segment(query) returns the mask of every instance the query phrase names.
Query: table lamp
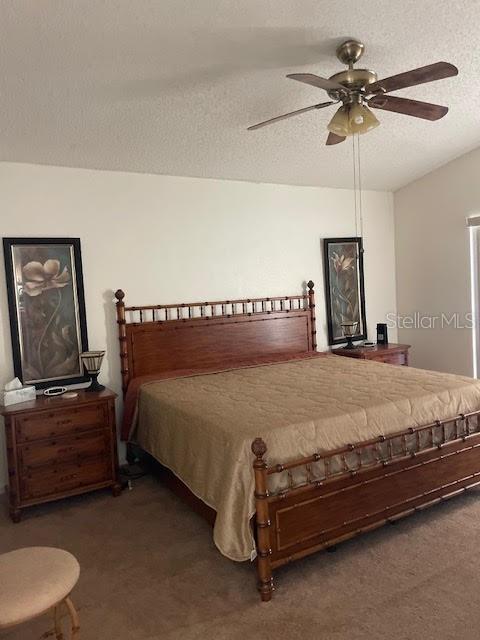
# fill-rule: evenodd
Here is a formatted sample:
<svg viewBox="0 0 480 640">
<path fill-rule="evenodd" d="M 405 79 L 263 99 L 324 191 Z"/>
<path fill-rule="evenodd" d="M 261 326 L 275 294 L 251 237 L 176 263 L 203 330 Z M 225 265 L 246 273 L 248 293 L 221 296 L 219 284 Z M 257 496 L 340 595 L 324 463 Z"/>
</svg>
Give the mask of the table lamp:
<svg viewBox="0 0 480 640">
<path fill-rule="evenodd" d="M 358 321 L 353 322 L 345 322 L 341 323 L 342 330 L 345 337 L 348 343 L 343 347 L 346 349 L 352 349 L 357 347 L 353 342 L 353 337 L 357 335 L 358 327 L 359 324 Z"/>
<path fill-rule="evenodd" d="M 105 351 L 88 351 L 80 354 L 80 356 L 84 369 L 91 379 L 90 386 L 84 390 L 88 392 L 99 392 L 106 388 L 98 383 L 97 379 L 99 374 Z"/>
</svg>

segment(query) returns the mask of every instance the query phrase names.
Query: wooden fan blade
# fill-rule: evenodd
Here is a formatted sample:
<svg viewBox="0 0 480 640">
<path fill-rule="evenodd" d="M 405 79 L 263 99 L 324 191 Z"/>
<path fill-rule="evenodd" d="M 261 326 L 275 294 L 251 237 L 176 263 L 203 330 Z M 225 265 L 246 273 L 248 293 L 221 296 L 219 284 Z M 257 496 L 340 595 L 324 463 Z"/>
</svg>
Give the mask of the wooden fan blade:
<svg viewBox="0 0 480 640">
<path fill-rule="evenodd" d="M 368 92 L 375 93 L 381 91 L 385 93 L 449 77 L 454 76 L 458 74 L 458 69 L 452 64 L 445 62 L 438 62 L 433 64 L 416 69 L 393 76 L 380 80 L 368 86 Z"/>
<path fill-rule="evenodd" d="M 448 111 L 448 107 L 438 105 L 425 102 L 408 99 L 387 95 L 378 95 L 371 98 L 368 102 L 369 107 L 381 109 L 433 121 L 442 118 Z"/>
<path fill-rule="evenodd" d="M 309 73 L 298 73 L 294 74 L 289 74 L 285 77 L 296 80 L 300 82 L 308 84 L 328 91 L 329 90 L 341 91 L 345 93 L 349 93 L 349 90 L 347 88 L 340 84 L 331 80 Z"/>
<path fill-rule="evenodd" d="M 332 101 L 327 102 L 318 104 L 307 107 L 275 117 L 257 124 L 247 127 L 249 131 L 258 129 L 262 127 L 276 122 L 285 119 L 313 110 L 320 109 L 335 103 Z"/>
<path fill-rule="evenodd" d="M 329 145 L 334 145 L 338 144 L 342 142 L 347 138 L 343 136 L 339 136 L 331 132 L 330 131 L 326 141 L 326 145 L 331 146 Z"/>
</svg>

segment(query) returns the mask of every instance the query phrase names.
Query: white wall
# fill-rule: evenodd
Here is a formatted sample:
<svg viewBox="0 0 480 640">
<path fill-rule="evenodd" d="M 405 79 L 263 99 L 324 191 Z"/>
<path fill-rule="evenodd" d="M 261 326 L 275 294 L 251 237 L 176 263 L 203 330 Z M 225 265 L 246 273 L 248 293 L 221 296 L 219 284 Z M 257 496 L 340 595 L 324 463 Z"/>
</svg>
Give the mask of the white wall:
<svg viewBox="0 0 480 640">
<path fill-rule="evenodd" d="M 471 311 L 470 292 L 469 236 L 466 226 L 466 216 L 480 213 L 480 148 L 455 160 L 396 192 L 394 196 L 397 274 L 397 301 L 399 314 L 411 314 L 415 312 L 433 316 L 457 313 L 461 321 Z M 412 344 L 411 359 L 413 366 L 468 375 L 473 374 L 472 331 L 468 329 L 442 328 L 438 323 L 435 329 L 399 329 L 399 341 Z"/>
<path fill-rule="evenodd" d="M 318 349 L 325 349 L 327 345 L 320 246 L 322 237 L 354 236 L 353 193 L 348 190 L 341 190 L 71 169 L 9 163 L 0 165 L 1 236 L 68 236 L 81 238 L 89 341 L 90 348 L 107 348 L 107 354 L 100 380 L 120 392 L 119 360 L 112 291 L 120 287 L 126 291 L 126 304 L 163 303 L 251 296 L 294 294 L 301 291 L 304 280 L 313 279 L 316 285 Z M 366 298 L 367 320 L 370 336 L 374 337 L 375 325 L 396 309 L 393 205 L 391 193 L 365 192 L 363 196 Z M 13 376 L 3 261 L 0 270 L 0 385 Z"/>
</svg>

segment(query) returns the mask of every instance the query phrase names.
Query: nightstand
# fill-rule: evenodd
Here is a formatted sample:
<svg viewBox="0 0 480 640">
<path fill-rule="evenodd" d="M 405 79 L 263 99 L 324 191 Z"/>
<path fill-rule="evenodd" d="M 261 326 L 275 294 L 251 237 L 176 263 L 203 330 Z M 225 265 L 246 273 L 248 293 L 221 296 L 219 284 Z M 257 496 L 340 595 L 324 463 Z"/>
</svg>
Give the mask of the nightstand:
<svg viewBox="0 0 480 640">
<path fill-rule="evenodd" d="M 114 495 L 119 495 L 121 489 L 117 476 L 118 463 L 115 412 L 115 393 L 106 389 L 100 392 L 87 392 L 80 390 L 75 398 L 37 396 L 36 400 L 0 408 L 0 412 L 5 418 L 9 484 L 8 488 L 10 515 L 14 522 L 19 522 L 21 515 L 21 510 L 30 506 L 110 486 Z"/>
<path fill-rule="evenodd" d="M 352 349 L 341 348 L 332 350 L 334 354 L 352 358 L 365 359 L 392 364 L 408 366 L 408 360 L 410 345 L 390 343 L 386 345 L 378 344 L 372 347 L 359 347 Z"/>
</svg>

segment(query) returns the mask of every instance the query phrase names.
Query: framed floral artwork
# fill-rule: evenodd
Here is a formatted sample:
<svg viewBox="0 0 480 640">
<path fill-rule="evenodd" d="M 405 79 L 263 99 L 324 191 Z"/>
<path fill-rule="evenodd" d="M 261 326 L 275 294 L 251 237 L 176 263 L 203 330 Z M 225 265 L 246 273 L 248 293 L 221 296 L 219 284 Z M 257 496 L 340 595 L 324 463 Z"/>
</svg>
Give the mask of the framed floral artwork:
<svg viewBox="0 0 480 640">
<path fill-rule="evenodd" d="M 353 237 L 351 238 L 331 238 L 323 240 L 325 280 L 325 292 L 327 313 L 328 345 L 333 345 L 346 342 L 342 325 L 346 323 L 356 326 L 355 334 L 352 340 L 363 340 L 367 339 L 365 303 L 362 237 Z"/>
<path fill-rule="evenodd" d="M 25 384 L 31 384 L 40 389 L 48 386 L 70 384 L 87 381 L 80 359 L 80 353 L 88 349 L 80 242 L 79 238 L 4 238 L 3 241 L 14 365 L 15 374 Z"/>
</svg>

